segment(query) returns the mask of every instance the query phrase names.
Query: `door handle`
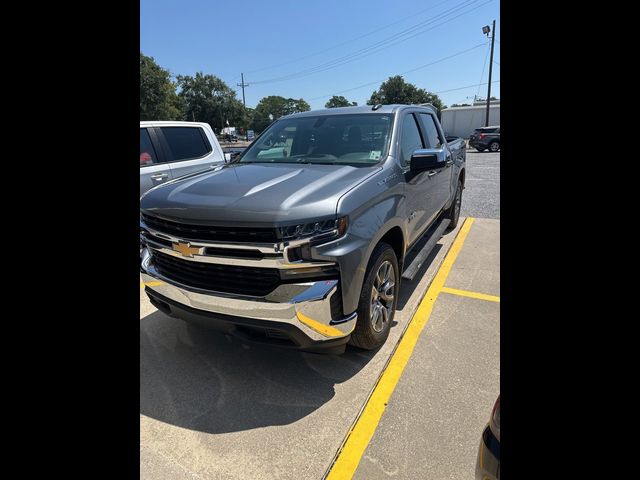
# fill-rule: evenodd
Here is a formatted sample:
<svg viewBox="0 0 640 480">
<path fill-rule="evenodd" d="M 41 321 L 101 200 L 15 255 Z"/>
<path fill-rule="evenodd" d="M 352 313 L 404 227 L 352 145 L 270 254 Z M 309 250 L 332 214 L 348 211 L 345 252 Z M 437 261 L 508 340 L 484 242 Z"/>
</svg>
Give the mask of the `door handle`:
<svg viewBox="0 0 640 480">
<path fill-rule="evenodd" d="M 167 177 L 168 179 L 168 174 L 164 173 L 163 174 L 159 174 L 151 175 L 151 177 L 153 180 L 157 180 L 157 181 L 166 179 Z"/>
<path fill-rule="evenodd" d="M 435 171 L 431 171 L 428 173 L 428 177 L 431 177 L 437 174 L 437 172 Z"/>
<path fill-rule="evenodd" d="M 452 165 L 453 164 L 453 160 L 449 158 L 446 162 L 446 165 L 447 167 Z"/>
</svg>

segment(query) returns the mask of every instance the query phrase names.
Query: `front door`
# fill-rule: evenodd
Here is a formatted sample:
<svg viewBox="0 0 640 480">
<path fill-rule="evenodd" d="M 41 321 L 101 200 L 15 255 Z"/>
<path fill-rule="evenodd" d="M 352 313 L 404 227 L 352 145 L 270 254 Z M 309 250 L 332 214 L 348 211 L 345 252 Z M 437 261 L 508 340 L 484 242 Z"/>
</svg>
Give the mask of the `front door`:
<svg viewBox="0 0 640 480">
<path fill-rule="evenodd" d="M 423 232 L 430 214 L 433 194 L 433 183 L 427 171 L 417 172 L 410 171 L 410 162 L 412 154 L 417 150 L 424 149 L 425 145 L 415 115 L 411 113 L 406 113 L 402 120 L 400 136 L 400 160 L 404 171 L 405 183 L 406 212 L 408 223 L 409 244 L 415 242 Z"/>
<path fill-rule="evenodd" d="M 169 126 L 157 128 L 160 134 L 163 138 L 171 156 L 171 169 L 173 178 L 178 178 L 185 175 L 209 169 L 224 162 L 224 160 L 215 155 L 210 142 L 206 139 L 206 135 L 202 128 L 198 127 L 178 127 Z"/>
</svg>

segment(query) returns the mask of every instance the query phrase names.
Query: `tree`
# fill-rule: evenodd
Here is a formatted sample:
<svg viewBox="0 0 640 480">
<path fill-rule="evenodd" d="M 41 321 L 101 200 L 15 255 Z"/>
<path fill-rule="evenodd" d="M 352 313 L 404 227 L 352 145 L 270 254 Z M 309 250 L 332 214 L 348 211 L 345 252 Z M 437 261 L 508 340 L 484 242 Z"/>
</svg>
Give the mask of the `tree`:
<svg viewBox="0 0 640 480">
<path fill-rule="evenodd" d="M 383 104 L 414 104 L 429 103 L 436 107 L 439 116 L 441 110 L 446 107 L 440 98 L 435 94 L 419 88 L 412 84 L 405 82 L 402 76 L 398 75 L 389 78 L 388 80 L 382 83 L 378 90 L 373 92 L 370 98 L 367 102 L 368 105 Z"/>
<path fill-rule="evenodd" d="M 169 71 L 159 66 L 152 57 L 146 56 L 140 51 L 140 120 L 176 120 L 182 117 L 179 100 L 176 94 L 176 86 L 171 80 L 171 75 Z"/>
<path fill-rule="evenodd" d="M 235 97 L 236 93 L 224 81 L 213 75 L 198 72 L 193 76 L 177 76 L 177 82 L 180 89 L 178 96 L 182 100 L 185 120 L 205 122 L 217 129 L 225 127 L 228 120 L 230 126 L 244 127 L 244 111 L 243 104 Z"/>
<path fill-rule="evenodd" d="M 357 102 L 350 102 L 343 96 L 332 96 L 330 100 L 325 104 L 325 108 L 335 108 L 340 107 L 357 106 Z"/>
<path fill-rule="evenodd" d="M 310 105 L 304 100 L 302 98 L 297 100 L 289 98 L 287 101 L 287 107 L 288 114 L 303 112 L 311 110 Z"/>
<path fill-rule="evenodd" d="M 451 107 L 459 107 L 470 106 L 472 105 L 465 103 L 461 103 L 463 104 L 452 104 Z"/>
<path fill-rule="evenodd" d="M 261 99 L 253 112 L 253 119 L 251 123 L 251 128 L 257 132 L 261 132 L 272 122 L 270 114 L 274 120 L 283 116 L 291 114 L 310 110 L 310 105 L 302 99 L 285 98 L 280 96 L 268 96 Z"/>
</svg>

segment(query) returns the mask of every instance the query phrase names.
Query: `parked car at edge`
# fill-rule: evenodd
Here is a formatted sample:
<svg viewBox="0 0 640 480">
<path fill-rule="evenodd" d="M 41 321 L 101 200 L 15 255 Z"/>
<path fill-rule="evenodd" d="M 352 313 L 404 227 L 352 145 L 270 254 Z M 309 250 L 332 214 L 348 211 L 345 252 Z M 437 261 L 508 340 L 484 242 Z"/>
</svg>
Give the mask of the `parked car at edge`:
<svg viewBox="0 0 640 480">
<path fill-rule="evenodd" d="M 140 126 L 140 196 L 151 188 L 184 175 L 199 171 L 205 170 L 225 162 L 225 156 L 209 124 L 205 123 L 169 121 L 141 121 Z"/>
<path fill-rule="evenodd" d="M 487 127 L 477 128 L 471 135 L 469 141 L 469 146 L 474 148 L 480 152 L 482 152 L 487 149 L 492 152 L 498 152 L 500 149 L 500 126 L 489 126 Z"/>
<path fill-rule="evenodd" d="M 466 143 L 460 138 L 446 140 L 434 108 L 412 105 L 379 105 L 312 111 L 285 116 L 270 125 L 236 160 L 213 171 L 189 175 L 148 191 L 140 200 L 141 274 L 151 303 L 166 314 L 216 328 L 242 338 L 308 350 L 342 353 L 347 342 L 364 349 L 375 349 L 386 341 L 393 321 L 406 254 L 432 225 L 455 227 L 459 217 L 465 175 Z"/>
<path fill-rule="evenodd" d="M 476 466 L 476 480 L 499 480 L 500 476 L 500 397 L 499 395 L 493 408 L 489 422 L 483 432 L 480 443 Z"/>
</svg>

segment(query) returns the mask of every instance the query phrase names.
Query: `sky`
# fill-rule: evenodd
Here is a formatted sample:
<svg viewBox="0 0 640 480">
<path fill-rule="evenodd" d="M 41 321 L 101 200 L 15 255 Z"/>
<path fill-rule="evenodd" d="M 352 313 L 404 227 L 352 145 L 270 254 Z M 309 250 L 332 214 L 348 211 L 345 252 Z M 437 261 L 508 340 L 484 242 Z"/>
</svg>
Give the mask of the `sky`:
<svg viewBox="0 0 640 480">
<path fill-rule="evenodd" d="M 500 1 L 495 0 L 246 0 L 242 2 L 205 0 L 140 0 L 140 50 L 174 75 L 193 75 L 197 72 L 216 75 L 237 91 L 237 98 L 242 99 L 240 73 L 244 72 L 246 104 L 253 109 L 261 98 L 270 95 L 304 99 L 315 109 L 320 109 L 333 94 L 342 95 L 362 106 L 385 79 L 401 73 L 406 81 L 439 95 L 445 104 L 472 103 L 474 94 L 486 98 L 487 85 L 475 86 L 488 81 L 490 40 L 482 32 L 482 27 L 497 20 L 491 95 L 500 98 L 500 50 Z"/>
</svg>

